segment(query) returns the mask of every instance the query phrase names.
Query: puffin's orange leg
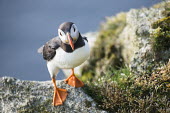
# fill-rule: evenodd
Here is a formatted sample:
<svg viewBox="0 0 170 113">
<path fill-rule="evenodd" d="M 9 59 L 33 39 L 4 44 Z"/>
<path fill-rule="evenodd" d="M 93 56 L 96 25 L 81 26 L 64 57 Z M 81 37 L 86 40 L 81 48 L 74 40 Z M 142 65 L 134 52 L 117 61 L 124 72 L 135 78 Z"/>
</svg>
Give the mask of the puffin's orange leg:
<svg viewBox="0 0 170 113">
<path fill-rule="evenodd" d="M 72 74 L 64 81 L 71 86 L 76 87 L 83 87 L 84 85 L 84 83 L 76 77 L 74 73 L 74 69 L 72 69 Z"/>
<path fill-rule="evenodd" d="M 52 102 L 53 106 L 55 106 L 62 105 L 65 100 L 66 100 L 67 94 L 67 90 L 58 88 L 56 85 L 56 81 L 55 78 L 52 78 L 52 81 L 54 85 L 54 91 L 53 100 L 53 104 Z"/>
</svg>

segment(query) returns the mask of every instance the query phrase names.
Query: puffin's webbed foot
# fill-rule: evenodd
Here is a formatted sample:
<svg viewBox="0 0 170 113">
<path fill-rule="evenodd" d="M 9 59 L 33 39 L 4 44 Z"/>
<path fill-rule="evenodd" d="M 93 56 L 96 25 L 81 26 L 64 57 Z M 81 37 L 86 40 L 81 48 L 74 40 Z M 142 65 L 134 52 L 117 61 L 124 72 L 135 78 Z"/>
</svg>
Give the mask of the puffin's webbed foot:
<svg viewBox="0 0 170 113">
<path fill-rule="evenodd" d="M 64 79 L 65 83 L 66 83 L 71 86 L 76 87 L 83 87 L 84 85 L 85 84 L 74 75 L 74 69 L 72 69 L 72 73 L 65 81 Z"/>
<path fill-rule="evenodd" d="M 65 100 L 66 100 L 67 94 L 67 90 L 58 88 L 55 90 L 54 89 L 53 101 L 52 105 L 55 106 L 62 105 Z"/>
<path fill-rule="evenodd" d="M 62 105 L 63 103 L 66 99 L 68 92 L 67 94 L 67 90 L 63 89 L 57 88 L 56 83 L 56 81 L 53 77 L 52 81 L 54 85 L 54 90 L 53 101 L 52 105 L 55 106 Z"/>
</svg>

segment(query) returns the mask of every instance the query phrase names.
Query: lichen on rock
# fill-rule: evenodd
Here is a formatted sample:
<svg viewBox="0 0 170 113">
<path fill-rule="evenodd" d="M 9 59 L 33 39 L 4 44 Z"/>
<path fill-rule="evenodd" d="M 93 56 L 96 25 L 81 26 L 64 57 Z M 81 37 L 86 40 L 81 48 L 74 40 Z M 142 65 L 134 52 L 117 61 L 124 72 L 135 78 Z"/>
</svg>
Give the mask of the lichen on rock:
<svg viewBox="0 0 170 113">
<path fill-rule="evenodd" d="M 63 88 L 68 90 L 68 96 L 66 100 L 63 105 L 54 107 L 55 106 L 52 106 L 53 87 L 51 81 L 46 81 L 42 82 L 36 81 L 25 81 L 9 77 L 1 77 L 0 80 L 0 111 L 3 113 L 36 113 L 34 112 L 41 113 L 77 113 L 81 112 L 96 113 L 105 113 L 105 111 L 99 110 L 96 106 L 96 104 L 91 97 L 90 97 L 83 92 L 82 88 L 75 88 L 68 85 L 63 82 L 65 81 L 57 81 L 57 85 L 59 88 Z"/>
<path fill-rule="evenodd" d="M 94 76 L 96 77 L 104 75 L 108 71 L 110 67 L 113 68 L 118 68 L 118 69 L 122 67 L 122 65 L 126 65 L 130 67 L 132 72 L 138 75 L 147 74 L 151 74 L 151 71 L 155 69 L 161 65 L 167 62 L 170 56 L 169 37 L 170 33 L 169 32 L 170 25 L 169 24 L 169 17 L 165 17 L 169 15 L 170 2 L 163 2 L 150 8 L 135 9 L 131 9 L 128 13 L 121 13 L 117 15 L 112 17 L 108 17 L 105 22 L 101 25 L 101 28 L 99 32 L 99 35 L 96 40 L 95 46 L 92 50 L 91 56 L 88 65 L 84 66 L 84 70 L 82 72 L 83 76 L 87 76 L 91 78 Z M 85 80 L 85 77 L 82 78 Z"/>
<path fill-rule="evenodd" d="M 165 9 L 161 4 L 162 7 L 156 8 L 150 7 L 152 8 L 146 9 L 148 8 L 137 9 L 139 10 L 134 9 L 129 11 L 127 14 L 126 23 L 127 21 L 126 26 L 120 35 L 120 37 L 118 41 L 118 45 L 121 46 L 122 46 L 122 55 L 125 62 L 124 63 L 130 66 L 131 69 L 133 73 L 137 74 L 135 75 L 151 74 L 151 71 L 157 67 L 159 67 L 160 64 L 165 63 L 168 61 L 169 55 L 165 53 L 170 53 L 167 51 L 162 51 L 158 54 L 165 54 L 163 55 L 156 56 L 156 55 L 153 49 L 154 49 L 152 45 L 153 45 L 153 37 L 152 39 L 153 33 L 153 29 L 152 27 L 153 23 L 161 18 L 164 18 L 164 15 L 161 13 L 166 10 Z M 162 42 L 157 41 L 160 43 Z M 166 41 L 165 43 L 168 44 Z M 165 44 L 163 45 L 166 46 Z"/>
<path fill-rule="evenodd" d="M 161 13 L 164 12 L 166 10 L 165 7 L 161 7 L 159 8 L 154 8 L 139 10 L 143 12 L 140 12 L 139 14 L 138 10 L 135 11 L 138 16 L 143 15 L 139 18 L 134 18 L 133 21 L 137 20 L 136 21 L 136 26 L 138 22 L 136 35 L 138 40 L 138 48 L 134 53 L 133 57 L 131 61 L 130 66 L 132 70 L 132 72 L 136 73 L 138 75 L 149 74 L 149 76 L 152 72 L 154 70 L 158 67 L 159 67 L 163 64 L 168 62 L 170 55 L 170 46 L 168 46 L 169 38 L 168 39 L 169 31 L 165 28 L 169 28 L 166 26 L 169 26 L 168 19 L 170 17 L 166 17 Z M 145 32 L 137 32 L 139 31 L 147 31 Z M 144 27 L 144 30 L 137 30 L 139 29 L 143 29 Z M 133 25 L 135 26 L 135 21 Z M 160 19 L 161 17 L 161 21 Z M 160 29 L 161 27 L 161 31 Z"/>
</svg>

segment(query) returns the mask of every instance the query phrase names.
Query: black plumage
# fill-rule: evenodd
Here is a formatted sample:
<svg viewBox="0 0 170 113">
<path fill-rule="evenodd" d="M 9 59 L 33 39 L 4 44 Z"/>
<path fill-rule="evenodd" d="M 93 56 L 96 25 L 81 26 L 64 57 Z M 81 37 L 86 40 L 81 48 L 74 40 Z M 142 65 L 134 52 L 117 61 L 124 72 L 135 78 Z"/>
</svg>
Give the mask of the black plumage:
<svg viewBox="0 0 170 113">
<path fill-rule="evenodd" d="M 43 47 L 43 52 L 42 50 L 43 56 L 43 58 L 48 61 L 52 59 L 55 55 L 56 53 L 56 49 L 58 49 L 59 48 L 61 44 L 61 40 L 57 37 L 56 37 L 52 39 L 46 43 Z"/>
<path fill-rule="evenodd" d="M 70 45 L 63 43 L 59 37 L 56 37 L 52 39 L 46 43 L 43 47 L 43 52 L 42 50 L 43 56 L 43 58 L 48 61 L 52 59 L 54 58 L 52 57 L 54 57 L 56 53 L 56 49 L 58 49 L 60 47 L 66 52 L 70 53 L 73 52 L 73 51 Z M 75 49 L 74 50 L 78 49 L 79 48 L 84 46 L 85 44 L 84 40 L 85 41 L 89 42 L 88 41 L 86 37 L 82 37 L 80 33 L 79 35 L 79 38 L 78 39 L 74 45 L 75 45 Z"/>
</svg>

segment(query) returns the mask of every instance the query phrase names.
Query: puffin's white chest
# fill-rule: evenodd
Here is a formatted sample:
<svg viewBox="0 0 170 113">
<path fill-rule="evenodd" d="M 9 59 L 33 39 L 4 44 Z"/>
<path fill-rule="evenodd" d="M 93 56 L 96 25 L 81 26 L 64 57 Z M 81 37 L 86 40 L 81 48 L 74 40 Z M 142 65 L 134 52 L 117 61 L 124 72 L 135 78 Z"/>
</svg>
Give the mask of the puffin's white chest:
<svg viewBox="0 0 170 113">
<path fill-rule="evenodd" d="M 80 65 L 85 61 L 86 61 L 90 54 L 90 50 L 87 42 L 85 40 L 85 46 L 82 47 L 77 49 L 74 51 L 70 53 L 65 52 L 62 48 L 58 48 L 56 51 L 56 54 L 54 58 L 50 61 L 47 63 L 51 63 L 53 66 L 63 69 L 69 69 L 74 68 Z"/>
</svg>

